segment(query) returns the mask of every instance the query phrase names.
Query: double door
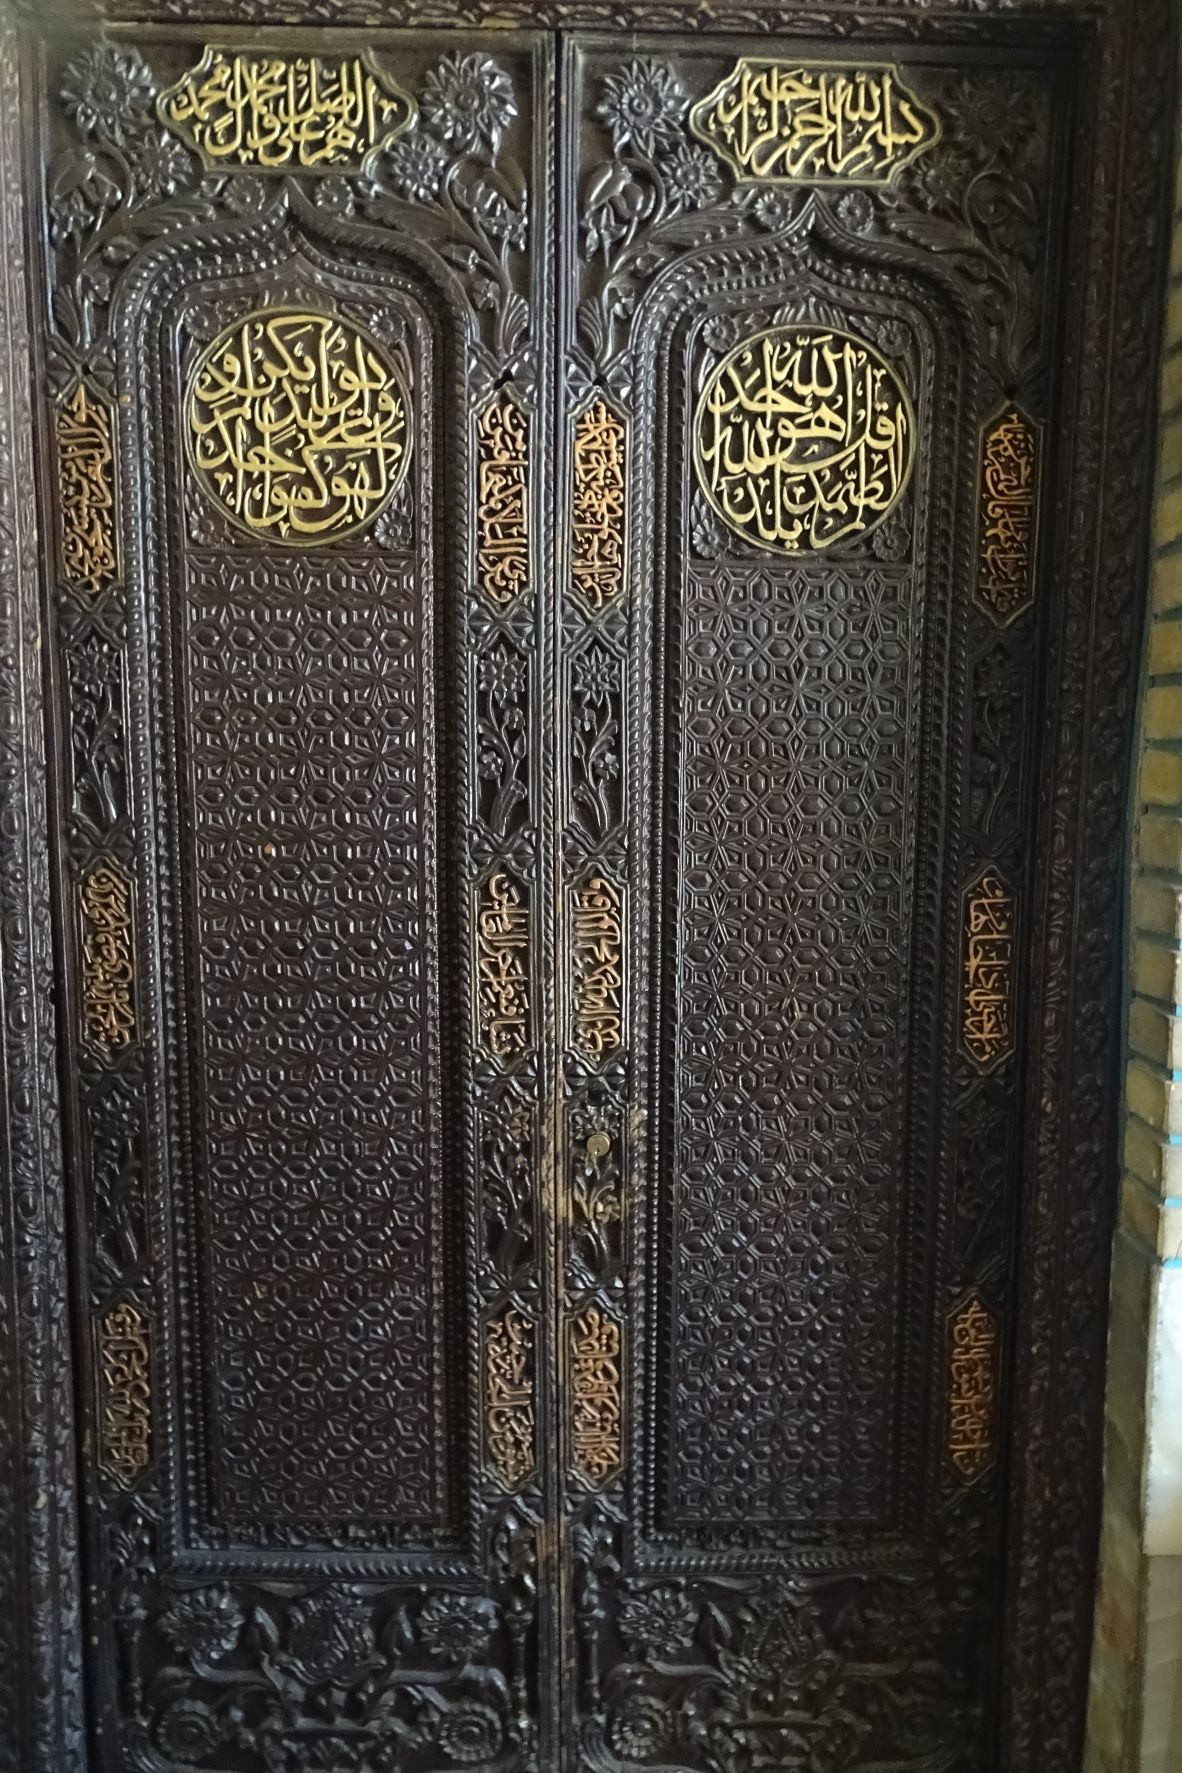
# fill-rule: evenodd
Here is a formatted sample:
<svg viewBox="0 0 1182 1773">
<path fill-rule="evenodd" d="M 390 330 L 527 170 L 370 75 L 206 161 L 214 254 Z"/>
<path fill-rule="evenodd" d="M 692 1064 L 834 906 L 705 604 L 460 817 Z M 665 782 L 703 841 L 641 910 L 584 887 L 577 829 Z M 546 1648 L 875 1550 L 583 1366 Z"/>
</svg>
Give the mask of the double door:
<svg viewBox="0 0 1182 1773">
<path fill-rule="evenodd" d="M 654 1769 L 664 1773 L 967 1773 L 1001 1765 L 1012 1643 L 1058 1644 L 1067 1743 L 1077 1728 L 1088 1596 L 1053 1597 L 1026 1534 L 1023 1436 L 1046 1434 L 1048 1363 L 1028 1371 L 1039 1230 L 1027 1221 L 1032 1017 L 1046 994 L 1047 734 L 1073 537 L 1101 417 L 1071 405 L 1082 366 L 1065 316 L 1104 332 L 1075 273 L 1090 213 L 1070 144 L 1093 92 L 1051 27 L 918 30 L 900 5 L 898 42 L 837 27 L 767 35 L 754 17 L 704 33 L 144 26 L 52 36 L 35 49 L 45 199 L 34 298 L 44 389 L 39 488 L 48 547 L 54 838 L 91 1752 L 100 1773 L 412 1773 Z M 1056 1329 L 1091 1381 L 1079 1457 L 1093 1482 L 1101 1257 L 1082 1316 Z M 1086 1589 L 1089 1488 L 1074 1522 L 1040 1522 L 1045 1546 L 1081 1543 L 1075 1585 Z"/>
</svg>

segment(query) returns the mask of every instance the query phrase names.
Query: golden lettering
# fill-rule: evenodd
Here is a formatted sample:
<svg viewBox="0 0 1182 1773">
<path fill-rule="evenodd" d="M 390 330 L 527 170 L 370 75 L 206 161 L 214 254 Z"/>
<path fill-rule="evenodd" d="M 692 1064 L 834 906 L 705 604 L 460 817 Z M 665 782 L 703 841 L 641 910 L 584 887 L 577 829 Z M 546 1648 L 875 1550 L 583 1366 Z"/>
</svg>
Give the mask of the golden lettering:
<svg viewBox="0 0 1182 1773">
<path fill-rule="evenodd" d="M 355 533 L 369 525 L 397 491 L 408 466 L 407 399 L 398 375 L 375 341 L 350 323 L 324 315 L 275 310 L 255 313 L 227 328 L 201 356 L 191 380 L 187 406 L 187 439 L 191 464 L 204 490 L 238 528 L 305 546 Z"/>
<path fill-rule="evenodd" d="M 1010 888 L 994 870 L 986 870 L 966 896 L 962 1020 L 963 1040 L 967 1052 L 981 1067 L 988 1068 L 1009 1054 L 1013 1046 L 1012 993 L 1014 902 Z"/>
<path fill-rule="evenodd" d="M 1018 407 L 1009 408 L 986 429 L 982 445 L 979 556 L 976 598 L 999 622 L 1008 623 L 1030 605 L 1034 592 L 1035 549 L 1040 460 L 1040 431 Z"/>
<path fill-rule="evenodd" d="M 103 1470 L 129 1488 L 148 1467 L 151 1457 L 151 1364 L 148 1321 L 134 1305 L 125 1301 L 109 1309 L 99 1322 L 98 1353 L 100 1395 L 99 1460 Z"/>
<path fill-rule="evenodd" d="M 997 1378 L 998 1325 L 993 1315 L 975 1294 L 957 1311 L 950 1324 L 948 1449 L 953 1464 L 964 1478 L 973 1482 L 986 1470 L 993 1460 Z"/>
<path fill-rule="evenodd" d="M 133 902 L 131 882 L 117 865 L 106 862 L 95 867 L 79 884 L 79 902 L 82 932 L 82 965 L 81 990 L 84 1039 L 107 1059 L 133 1043 L 137 1031 L 134 999 Z"/>
<path fill-rule="evenodd" d="M 572 903 L 573 977 L 572 981 L 573 1035 L 574 1045 L 589 1059 L 598 1060 L 623 1044 L 623 935 L 621 890 L 605 878 L 595 875 L 573 892 Z"/>
<path fill-rule="evenodd" d="M 409 96 L 367 55 L 329 58 L 269 51 L 233 52 L 207 46 L 199 64 L 159 96 L 157 111 L 162 123 L 182 136 L 210 168 L 247 168 L 267 172 L 359 172 L 369 158 L 407 129 L 415 111 Z"/>
<path fill-rule="evenodd" d="M 716 512 L 731 529 L 760 548 L 792 554 L 823 550 L 859 537 L 880 524 L 903 496 L 913 465 L 915 426 L 910 402 L 893 371 L 869 344 L 839 332 L 808 327 L 781 327 L 748 338 L 728 354 L 709 379 L 697 406 L 694 430 L 695 467 L 702 489 Z"/>
<path fill-rule="evenodd" d="M 626 498 L 625 425 L 601 399 L 580 415 L 574 426 L 573 455 L 571 582 L 593 610 L 598 610 L 621 593 L 624 585 Z"/>
<path fill-rule="evenodd" d="M 886 185 L 905 166 L 940 139 L 941 127 L 937 116 L 905 83 L 897 67 L 879 64 L 849 64 L 805 61 L 789 63 L 743 57 L 728 76 L 690 111 L 690 129 L 728 164 L 740 181 Z"/>
<path fill-rule="evenodd" d="M 479 893 L 476 921 L 478 1014 L 480 1035 L 488 1052 L 497 1059 L 509 1059 L 528 1048 L 530 1037 L 529 1008 L 529 915 L 524 892 L 506 873 L 499 872 L 491 876 Z"/>
<path fill-rule="evenodd" d="M 82 382 L 56 412 L 56 437 L 59 485 L 60 567 L 63 580 L 71 589 L 96 596 L 116 581 L 119 573 L 116 516 L 115 446 L 109 405 Z"/>
<path fill-rule="evenodd" d="M 502 395 L 486 407 L 477 419 L 477 579 L 482 591 L 495 603 L 507 605 L 527 585 L 529 574 L 528 535 L 528 423 L 525 415 L 509 395 Z"/>
<path fill-rule="evenodd" d="M 622 1332 L 619 1324 L 598 1307 L 592 1306 L 570 1323 L 571 1461 L 575 1474 L 586 1484 L 597 1487 L 618 1473 L 622 1464 Z"/>
<path fill-rule="evenodd" d="M 486 1455 L 498 1480 L 507 1489 L 517 1488 L 532 1472 L 535 1462 L 535 1428 L 533 1376 L 535 1327 L 532 1321 L 511 1305 L 487 1325 L 485 1340 L 485 1409 Z"/>
</svg>

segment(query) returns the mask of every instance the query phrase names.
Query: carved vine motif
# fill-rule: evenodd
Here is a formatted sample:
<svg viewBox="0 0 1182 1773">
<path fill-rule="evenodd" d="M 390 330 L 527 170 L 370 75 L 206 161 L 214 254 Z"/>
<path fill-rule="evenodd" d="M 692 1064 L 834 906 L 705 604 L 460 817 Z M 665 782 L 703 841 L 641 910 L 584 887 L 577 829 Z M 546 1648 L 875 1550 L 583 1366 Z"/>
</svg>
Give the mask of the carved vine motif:
<svg viewBox="0 0 1182 1773">
<path fill-rule="evenodd" d="M 589 846 L 600 842 L 621 821 L 623 810 L 623 773 L 622 740 L 624 670 L 620 658 L 602 641 L 595 637 L 576 657 L 571 670 L 571 795 L 574 820 Z"/>
<path fill-rule="evenodd" d="M 951 1616 L 972 1607 L 942 1577 L 900 1581 L 896 1578 L 729 1576 L 724 1579 L 623 1576 L 619 1524 L 610 1505 L 597 1505 L 572 1528 L 586 1763 L 604 1773 L 622 1763 L 733 1773 L 754 1767 L 845 1770 L 873 1754 L 875 1763 L 916 1770 L 952 1767 L 966 1717 L 965 1696 L 943 1662 L 941 1641 Z M 965 1536 L 958 1549 L 962 1561 L 980 1557 Z"/>
<path fill-rule="evenodd" d="M 121 646 L 100 627 L 79 625 L 71 630 L 71 642 L 66 655 L 70 694 L 73 797 L 72 814 L 90 840 L 104 843 L 127 814 L 123 666 Z"/>
<path fill-rule="evenodd" d="M 480 788 L 478 813 L 495 842 L 502 845 L 520 833 L 528 817 L 528 662 L 519 649 L 507 636 L 490 636 L 476 667 L 477 774 Z"/>
<path fill-rule="evenodd" d="M 536 1588 L 535 1522 L 511 1508 L 500 1515 L 490 1539 L 494 1594 L 449 1590 L 384 1592 L 370 1584 L 200 1586 L 161 1594 L 153 1526 L 138 1512 L 111 1536 L 111 1560 L 120 1577 L 115 1603 L 137 1721 L 128 1727 L 128 1744 L 142 1764 L 200 1766 L 233 1753 L 266 1773 L 396 1773 L 413 1757 L 429 1754 L 438 1766 L 530 1765 L 534 1748 L 525 1662 Z"/>
</svg>

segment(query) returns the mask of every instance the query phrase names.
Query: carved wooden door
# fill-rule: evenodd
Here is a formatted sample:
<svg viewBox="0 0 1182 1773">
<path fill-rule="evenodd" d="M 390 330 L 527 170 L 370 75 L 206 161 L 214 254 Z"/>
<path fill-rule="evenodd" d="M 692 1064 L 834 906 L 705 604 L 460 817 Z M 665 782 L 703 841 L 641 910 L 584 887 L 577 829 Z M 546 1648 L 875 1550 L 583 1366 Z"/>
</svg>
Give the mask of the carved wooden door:
<svg viewBox="0 0 1182 1773">
<path fill-rule="evenodd" d="M 28 26 L 20 82 L 25 149 L 43 197 L 11 316 L 31 290 L 45 573 L 58 1029 L 68 1212 L 78 1463 L 84 1597 L 84 1683 L 59 1620 L 56 1683 L 79 1728 L 55 1766 L 109 1773 L 576 1773 L 1069 1772 L 1078 1750 L 1090 1607 L 1114 974 L 1097 960 L 1110 936 L 1142 454 L 1111 434 L 1105 269 L 1152 212 L 1155 144 L 1126 139 L 1122 95 L 1167 60 L 1161 19 L 1134 37 L 1103 7 L 910 7 L 718 10 L 710 35 L 679 33 L 668 8 L 630 8 L 628 41 L 576 6 L 488 30 L 409 5 L 372 28 L 343 4 L 215 28 L 198 0 L 116 28 Z M 1134 433 L 1149 384 L 1154 252 L 1143 250 L 1122 397 Z M 1070 1206 L 1053 1180 L 1058 1126 L 1092 1188 Z"/>
</svg>

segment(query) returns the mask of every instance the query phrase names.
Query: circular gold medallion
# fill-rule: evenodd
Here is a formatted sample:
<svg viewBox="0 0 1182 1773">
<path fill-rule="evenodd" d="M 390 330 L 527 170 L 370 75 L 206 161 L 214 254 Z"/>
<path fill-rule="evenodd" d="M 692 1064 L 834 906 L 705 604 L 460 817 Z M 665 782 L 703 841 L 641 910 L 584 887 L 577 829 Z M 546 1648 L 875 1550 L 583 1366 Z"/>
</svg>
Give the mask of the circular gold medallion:
<svg viewBox="0 0 1182 1773">
<path fill-rule="evenodd" d="M 914 463 L 915 421 L 910 399 L 894 371 L 871 344 L 841 331 L 801 325 L 777 327 L 749 337 L 728 353 L 712 374 L 698 402 L 693 427 L 694 464 L 701 487 L 714 510 L 731 529 L 758 547 L 792 555 L 823 550 L 865 535 L 885 519 L 904 494 Z"/>
<path fill-rule="evenodd" d="M 253 313 L 224 330 L 202 354 L 193 371 L 186 402 L 186 440 L 190 464 L 204 491 L 232 523 L 253 536 L 271 536 L 288 544 L 309 546 L 355 534 L 370 525 L 401 485 L 409 461 L 408 398 L 401 376 L 376 340 L 353 323 L 329 315 L 274 309 Z"/>
</svg>

